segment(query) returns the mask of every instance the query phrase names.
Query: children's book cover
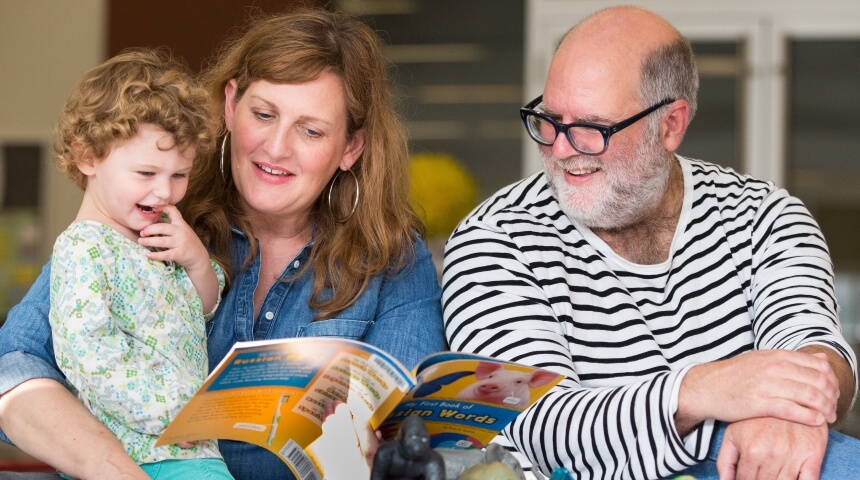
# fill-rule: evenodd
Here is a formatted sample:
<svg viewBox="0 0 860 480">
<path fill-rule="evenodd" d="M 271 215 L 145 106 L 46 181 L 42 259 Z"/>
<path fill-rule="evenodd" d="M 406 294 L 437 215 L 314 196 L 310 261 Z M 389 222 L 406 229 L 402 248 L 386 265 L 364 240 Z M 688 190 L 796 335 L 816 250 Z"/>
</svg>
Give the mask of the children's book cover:
<svg viewBox="0 0 860 480">
<path fill-rule="evenodd" d="M 515 417 L 561 380 L 560 374 L 470 354 L 443 352 L 427 356 L 412 373 L 388 353 L 362 342 L 333 338 L 295 338 L 267 341 L 239 342 L 212 372 L 203 385 L 165 430 L 157 445 L 213 438 L 236 440 L 256 444 L 278 455 L 301 480 L 319 480 L 325 476 L 313 445 L 322 436 L 327 404 L 345 402 L 357 424 L 365 424 L 382 432 L 384 439 L 395 436 L 400 423 L 408 415 L 420 415 L 430 431 L 432 447 L 463 448 L 482 448 Z"/>
<path fill-rule="evenodd" d="M 381 430 L 384 438 L 393 438 L 404 418 L 411 415 L 416 415 L 422 418 L 431 436 L 431 447 L 462 449 L 483 448 L 520 413 L 555 386 L 563 378 L 560 374 L 536 368 L 464 353 L 442 352 L 428 357 L 417 367 L 416 384 L 383 423 Z"/>
</svg>

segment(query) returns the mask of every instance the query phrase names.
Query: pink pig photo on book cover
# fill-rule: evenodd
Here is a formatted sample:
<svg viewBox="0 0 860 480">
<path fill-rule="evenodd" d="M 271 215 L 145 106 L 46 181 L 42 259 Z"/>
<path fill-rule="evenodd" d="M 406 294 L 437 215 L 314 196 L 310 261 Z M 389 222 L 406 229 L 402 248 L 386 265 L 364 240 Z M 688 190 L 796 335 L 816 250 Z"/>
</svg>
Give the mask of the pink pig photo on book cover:
<svg viewBox="0 0 860 480">
<path fill-rule="evenodd" d="M 462 449 L 483 448 L 509 423 L 521 412 L 546 393 L 563 378 L 560 374 L 536 368 L 463 353 L 445 352 L 429 356 L 419 365 L 416 376 L 417 384 L 386 419 L 381 428 L 384 438 L 393 437 L 404 419 L 412 414 L 421 417 L 430 433 L 432 447 Z"/>
</svg>

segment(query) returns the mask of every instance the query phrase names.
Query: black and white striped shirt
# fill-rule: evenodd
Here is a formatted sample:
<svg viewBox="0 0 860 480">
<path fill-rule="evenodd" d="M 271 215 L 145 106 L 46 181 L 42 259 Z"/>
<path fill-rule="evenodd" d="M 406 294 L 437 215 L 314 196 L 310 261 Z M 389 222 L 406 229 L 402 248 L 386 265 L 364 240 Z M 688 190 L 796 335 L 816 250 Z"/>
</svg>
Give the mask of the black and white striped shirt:
<svg viewBox="0 0 860 480">
<path fill-rule="evenodd" d="M 708 421 L 683 439 L 677 435 L 673 420 L 682 378 L 691 366 L 729 357 L 754 349 L 795 349 L 812 344 L 826 345 L 841 353 L 857 376 L 856 360 L 838 325 L 832 266 L 822 233 L 803 204 L 784 190 L 712 164 L 680 157 L 685 187 L 683 206 L 668 260 L 658 265 L 637 265 L 618 256 L 592 232 L 575 224 L 562 212 L 541 172 L 503 189 L 479 206 L 454 232 L 446 247 L 443 281 L 443 311 L 451 350 L 473 352 L 546 368 L 567 375 L 565 380 L 507 427 L 505 435 L 546 474 L 559 464 L 575 472 L 575 478 L 661 478 L 705 459 L 714 424 Z"/>
</svg>

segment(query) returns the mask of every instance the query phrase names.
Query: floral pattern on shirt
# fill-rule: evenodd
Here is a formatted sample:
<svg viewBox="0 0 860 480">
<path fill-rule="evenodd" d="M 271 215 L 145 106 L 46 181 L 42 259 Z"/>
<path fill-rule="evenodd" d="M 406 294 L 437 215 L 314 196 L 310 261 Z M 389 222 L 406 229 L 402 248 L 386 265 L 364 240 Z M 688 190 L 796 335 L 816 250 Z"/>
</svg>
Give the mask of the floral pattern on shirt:
<svg viewBox="0 0 860 480">
<path fill-rule="evenodd" d="M 82 221 L 74 223 L 58 237 L 53 250 L 50 287 L 51 299 L 50 317 L 56 361 L 80 399 L 118 438 L 135 461 L 145 463 L 171 459 L 220 457 L 215 441 L 197 442 L 192 449 L 180 449 L 174 445 L 155 448 L 154 444 L 159 435 L 202 384 L 208 371 L 205 331 L 201 300 L 183 267 L 151 260 L 146 257 L 147 249 L 128 239 L 112 228 L 95 222 Z M 222 290 L 224 286 L 224 272 L 213 262 Z"/>
</svg>

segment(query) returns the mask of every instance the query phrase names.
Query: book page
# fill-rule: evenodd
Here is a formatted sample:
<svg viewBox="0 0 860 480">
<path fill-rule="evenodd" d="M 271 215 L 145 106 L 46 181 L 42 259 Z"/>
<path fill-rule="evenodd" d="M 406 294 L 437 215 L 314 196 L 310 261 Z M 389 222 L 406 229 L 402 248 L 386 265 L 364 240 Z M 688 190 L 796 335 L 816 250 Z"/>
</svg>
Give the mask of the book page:
<svg viewBox="0 0 860 480">
<path fill-rule="evenodd" d="M 198 392 L 168 426 L 157 445 L 213 438 L 237 440 L 255 444 L 274 452 L 302 479 L 323 479 L 323 469 L 305 449 L 321 435 L 326 405 L 338 401 L 346 403 L 354 415 L 376 429 L 413 384 L 409 374 L 399 363 L 383 352 L 363 343 L 340 339 L 305 338 L 263 342 L 239 342 L 213 372 Z"/>
</svg>

